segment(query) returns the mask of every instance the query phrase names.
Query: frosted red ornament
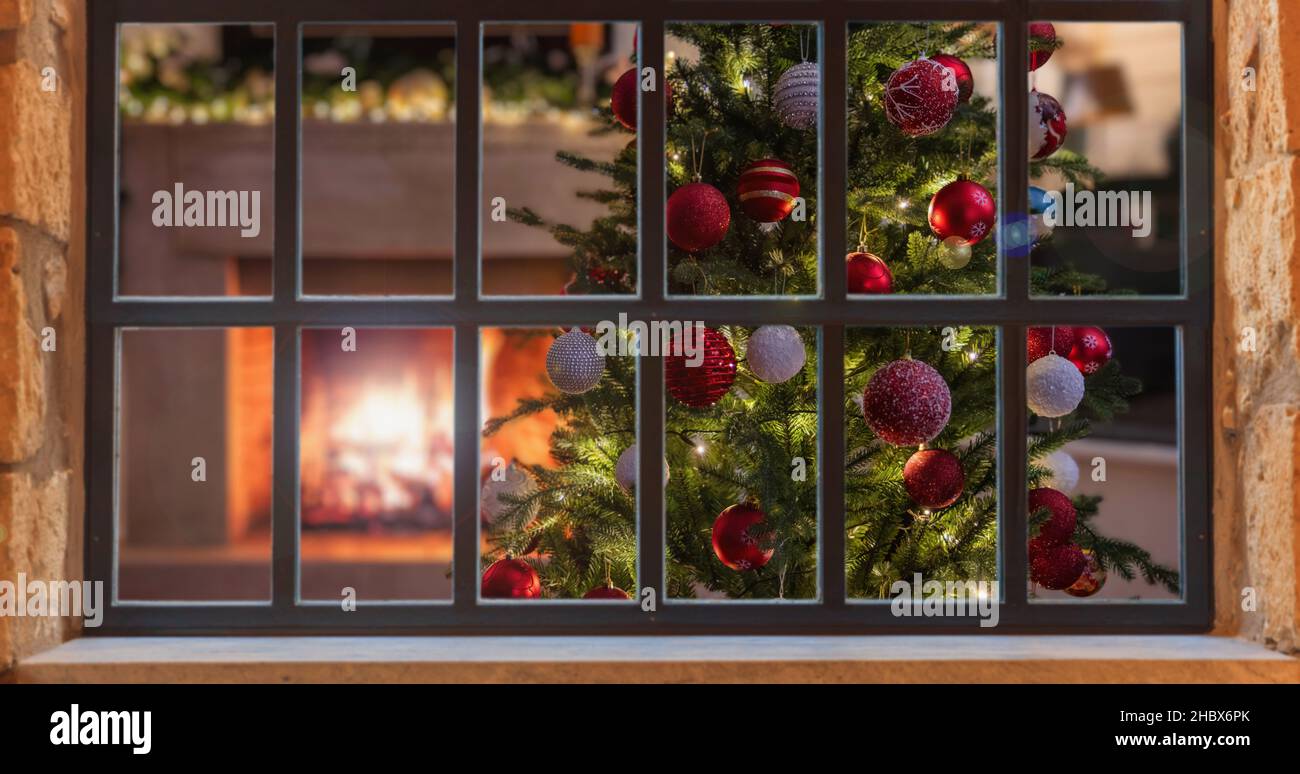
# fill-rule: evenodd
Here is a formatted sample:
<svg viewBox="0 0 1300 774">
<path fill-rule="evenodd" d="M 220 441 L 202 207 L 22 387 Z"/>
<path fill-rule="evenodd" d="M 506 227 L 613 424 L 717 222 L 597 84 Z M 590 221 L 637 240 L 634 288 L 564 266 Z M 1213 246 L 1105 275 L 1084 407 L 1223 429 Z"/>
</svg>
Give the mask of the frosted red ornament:
<svg viewBox="0 0 1300 774">
<path fill-rule="evenodd" d="M 666 205 L 667 235 L 674 245 L 687 252 L 694 252 L 706 249 L 718 243 L 726 236 L 731 218 L 729 205 L 724 195 L 714 186 L 699 181 L 677 189 L 669 198 Z"/>
<path fill-rule="evenodd" d="M 1031 45 L 1031 50 L 1029 54 L 1029 70 L 1033 71 L 1038 69 L 1049 60 L 1053 52 L 1053 45 L 1056 40 L 1056 32 L 1052 22 L 1033 22 L 1028 25 L 1028 34 Z M 1039 46 L 1039 50 L 1033 50 L 1034 43 Z"/>
<path fill-rule="evenodd" d="M 850 294 L 888 294 L 892 292 L 893 275 L 887 264 L 879 257 L 868 252 L 857 251 L 846 255 L 847 289 Z"/>
<path fill-rule="evenodd" d="M 893 361 L 880 368 L 873 374 L 866 387 L 863 398 L 863 411 L 866 422 L 877 436 L 894 445 L 916 445 L 930 441 L 942 431 L 951 416 L 951 394 L 946 381 L 934 368 L 925 363 L 908 358 Z"/>
<path fill-rule="evenodd" d="M 1073 343 L 1068 355 L 1070 361 L 1086 376 L 1095 373 L 1109 361 L 1113 354 L 1112 343 L 1105 331 L 1096 326 L 1082 326 L 1073 328 Z"/>
<path fill-rule="evenodd" d="M 952 119 L 958 100 L 958 86 L 947 67 L 935 60 L 924 57 L 902 65 L 889 78 L 883 91 L 887 119 L 904 133 L 914 137 L 932 134 L 942 129 Z"/>
<path fill-rule="evenodd" d="M 1074 343 L 1074 328 L 1065 326 L 1030 327 L 1027 334 L 1027 363 L 1031 363 L 1051 353 L 1063 356 L 1069 354 Z"/>
<path fill-rule="evenodd" d="M 1031 580 L 1047 589 L 1056 590 L 1064 590 L 1076 582 L 1084 571 L 1086 566 L 1086 558 L 1081 548 L 1074 543 L 1043 547 L 1030 558 L 1030 572 Z"/>
<path fill-rule="evenodd" d="M 1045 507 L 1051 514 L 1048 520 L 1040 526 L 1038 535 L 1045 543 L 1062 544 L 1072 539 L 1077 521 L 1076 509 L 1068 496 L 1055 489 L 1043 487 L 1030 490 L 1028 497 L 1028 507 L 1030 515 Z"/>
<path fill-rule="evenodd" d="M 635 131 L 637 127 L 638 107 L 638 73 L 637 68 L 631 68 L 622 74 L 614 85 L 611 97 L 611 109 L 615 117 L 622 125 L 631 130 Z"/>
<path fill-rule="evenodd" d="M 1083 571 L 1075 582 L 1064 590 L 1068 594 L 1075 597 L 1084 598 L 1091 597 L 1100 591 L 1106 582 L 1108 573 L 1098 559 L 1094 550 L 1082 549 L 1085 559 L 1085 566 Z"/>
<path fill-rule="evenodd" d="M 693 334 L 695 347 L 702 348 L 703 355 L 700 359 L 700 350 L 686 350 L 676 336 L 671 340 L 669 353 L 665 357 L 665 379 L 667 391 L 680 402 L 693 408 L 706 408 L 715 405 L 730 388 L 735 378 L 736 360 L 734 350 L 724 334 L 715 329 L 701 326 L 696 328 Z"/>
<path fill-rule="evenodd" d="M 955 56 L 947 54 L 938 54 L 931 58 L 947 68 L 950 72 L 957 88 L 959 102 L 964 103 L 968 102 L 973 92 L 973 75 L 968 65 L 961 59 Z"/>
<path fill-rule="evenodd" d="M 1029 144 L 1029 156 L 1031 160 L 1043 159 L 1055 152 L 1065 141 L 1067 134 L 1066 116 L 1060 103 L 1054 96 L 1032 90 L 1029 95 L 1029 122 L 1028 126 Z"/>
<path fill-rule="evenodd" d="M 954 503 L 962 494 L 965 482 L 964 473 L 960 461 L 950 451 L 939 449 L 924 449 L 916 452 L 906 462 L 903 472 L 903 482 L 910 497 L 917 505 L 932 509 L 944 508 Z"/>
<path fill-rule="evenodd" d="M 763 159 L 749 164 L 740 175 L 737 186 L 737 192 L 741 208 L 749 217 L 761 223 L 776 223 L 787 217 L 793 210 L 800 192 L 800 185 L 796 175 L 789 165 L 778 159 Z"/>
<path fill-rule="evenodd" d="M 996 221 L 996 204 L 990 192 L 981 185 L 969 180 L 959 179 L 946 185 L 935 194 L 929 205 L 928 218 L 933 233 L 941 240 L 956 236 L 969 245 L 975 245 L 990 233 Z"/>
<path fill-rule="evenodd" d="M 508 556 L 489 565 L 482 578 L 481 593 L 482 598 L 537 598 L 541 596 L 540 579 L 535 569 L 525 561 Z"/>
<path fill-rule="evenodd" d="M 583 599 L 603 599 L 626 600 L 631 598 L 627 592 L 608 583 L 607 585 L 595 587 L 584 594 Z"/>
<path fill-rule="evenodd" d="M 749 570 L 761 568 L 770 560 L 774 552 L 774 548 L 764 548 L 763 543 L 770 541 L 771 535 L 762 531 L 761 525 L 766 515 L 755 506 L 748 504 L 737 504 L 724 509 L 715 520 L 712 530 L 712 542 L 715 554 L 724 565 L 735 570 Z"/>
</svg>

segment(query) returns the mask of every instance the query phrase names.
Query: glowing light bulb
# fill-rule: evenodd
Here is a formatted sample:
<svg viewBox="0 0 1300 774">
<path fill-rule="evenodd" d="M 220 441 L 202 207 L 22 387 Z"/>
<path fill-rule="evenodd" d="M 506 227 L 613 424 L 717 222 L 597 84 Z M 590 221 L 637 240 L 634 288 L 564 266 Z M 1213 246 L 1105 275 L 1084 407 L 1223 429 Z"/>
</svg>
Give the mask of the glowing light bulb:
<svg viewBox="0 0 1300 774">
<path fill-rule="evenodd" d="M 909 201 L 905 199 L 901 199 L 898 203 L 898 208 L 901 210 L 907 209 L 910 205 Z"/>
</svg>

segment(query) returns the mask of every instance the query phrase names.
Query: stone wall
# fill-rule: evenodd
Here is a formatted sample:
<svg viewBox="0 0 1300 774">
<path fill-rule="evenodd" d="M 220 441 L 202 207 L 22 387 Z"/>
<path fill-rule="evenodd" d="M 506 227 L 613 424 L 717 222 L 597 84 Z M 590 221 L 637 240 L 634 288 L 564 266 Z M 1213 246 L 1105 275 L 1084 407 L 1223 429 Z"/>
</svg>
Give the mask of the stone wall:
<svg viewBox="0 0 1300 774">
<path fill-rule="evenodd" d="M 84 189 L 85 5 L 77 0 L 0 0 L 0 579 L 15 580 L 18 573 L 45 580 L 80 578 L 82 570 L 85 322 L 84 317 Z M 75 619 L 0 617 L 0 675 L 18 659 L 76 634 Z"/>
<path fill-rule="evenodd" d="M 1215 455 L 1215 567 L 1218 628 L 1290 652 L 1300 649 L 1300 462 L 1300 189 L 1300 63 L 1293 55 L 1300 42 L 1300 5 L 1291 0 L 1215 0 L 1216 77 L 1216 186 Z"/>
</svg>

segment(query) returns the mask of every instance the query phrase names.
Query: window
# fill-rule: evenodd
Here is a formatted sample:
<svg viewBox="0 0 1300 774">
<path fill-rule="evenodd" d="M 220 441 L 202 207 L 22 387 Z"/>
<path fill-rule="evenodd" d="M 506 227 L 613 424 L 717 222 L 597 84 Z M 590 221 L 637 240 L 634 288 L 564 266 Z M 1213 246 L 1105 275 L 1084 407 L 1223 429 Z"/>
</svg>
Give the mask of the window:
<svg viewBox="0 0 1300 774">
<path fill-rule="evenodd" d="M 392 0 L 349 6 L 289 1 L 258 15 L 241 3 L 123 1 L 91 8 L 88 568 L 112 592 L 103 632 L 758 633 L 980 631 L 973 618 L 899 616 L 889 601 L 896 580 L 996 581 L 1000 631 L 1199 631 L 1210 624 L 1209 532 L 1210 114 L 1208 10 L 1199 2 L 792 2 L 773 8 L 709 2 L 607 3 L 601 19 L 574 18 L 570 8 L 508 2 L 473 8 Z M 704 324 L 705 365 L 722 375 L 685 383 L 672 357 L 606 357 L 609 400 L 504 425 L 491 421 L 552 390 L 544 366 L 552 340 L 594 333 L 619 318 L 638 322 Z M 935 365 L 962 420 L 918 438 L 865 422 L 864 389 L 887 362 Z M 1026 369 L 1049 353 L 1103 395 L 1145 393 L 1127 415 L 1093 399 L 1091 439 L 1048 461 L 1046 451 L 1089 434 L 1026 383 Z M 966 486 L 960 519 L 879 471 L 949 461 L 956 457 Z M 1043 583 L 1051 564 L 1095 569 L 1080 547 L 1119 552 L 1108 594 L 1078 600 Z M 795 378 L 764 380 L 746 355 L 764 326 L 791 326 L 768 336 L 806 350 Z M 1050 482 L 1075 496 L 1067 558 L 1030 567 L 1057 514 L 1037 491 Z M 522 580 L 543 599 L 501 599 L 480 590 L 489 563 L 525 555 Z M 724 113 L 697 112 L 703 98 L 741 114 L 781 99 L 770 137 L 725 129 Z M 889 97 L 891 72 L 942 82 L 939 129 L 909 92 Z M 690 206 L 713 213 L 684 234 L 669 221 L 679 191 L 708 180 Z M 982 199 L 963 212 L 925 202 L 947 181 Z M 709 543 L 722 490 L 740 553 Z M 740 67 L 711 73 L 710 44 L 745 47 Z M 748 253 L 710 254 L 723 214 Z M 742 207 L 735 186 L 749 178 L 780 213 Z M 763 447 L 764 421 L 789 424 L 781 449 Z M 565 229 L 526 228 L 569 222 L 600 237 L 600 251 Z M 599 161 L 560 167 L 553 155 L 576 147 Z M 1135 51 L 1151 51 L 1143 81 L 1126 77 Z M 724 443 L 755 444 L 744 460 L 716 456 Z M 601 188 L 592 170 L 610 173 L 615 193 L 576 194 Z M 969 50 L 955 66 L 925 55 Z M 586 599 L 585 588 L 628 592 Z"/>
</svg>

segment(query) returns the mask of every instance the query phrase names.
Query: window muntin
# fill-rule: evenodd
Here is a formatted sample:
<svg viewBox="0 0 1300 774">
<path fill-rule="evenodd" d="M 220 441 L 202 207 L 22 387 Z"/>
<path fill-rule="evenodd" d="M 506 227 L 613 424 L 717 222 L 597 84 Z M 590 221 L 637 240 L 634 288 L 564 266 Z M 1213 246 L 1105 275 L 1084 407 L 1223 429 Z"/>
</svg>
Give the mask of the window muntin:
<svg viewBox="0 0 1300 774">
<path fill-rule="evenodd" d="M 710 605 L 706 615 L 687 605 L 660 605 L 653 616 L 634 610 L 568 611 L 512 608 L 507 616 L 469 601 L 479 580 L 456 559 L 453 574 L 458 609 L 440 614 L 437 609 L 392 605 L 357 612 L 350 620 L 329 609 L 291 604 L 296 581 L 285 558 L 294 556 L 293 531 L 296 504 L 277 503 L 272 524 L 277 537 L 273 567 L 273 604 L 260 611 L 218 605 L 195 611 L 140 607 L 116 609 L 108 627 L 124 630 L 159 630 L 178 620 L 204 628 L 220 630 L 246 626 L 306 629 L 362 625 L 448 631 L 518 630 L 665 631 L 667 626 L 731 631 L 900 630 L 950 623 L 912 620 L 902 625 L 887 612 L 870 609 L 846 611 L 837 604 L 845 598 L 845 586 L 833 571 L 826 574 L 820 605 L 776 606 L 755 603 L 739 606 Z M 104 375 L 105 333 L 130 322 L 154 325 L 266 320 L 277 327 L 276 385 L 293 385 L 298 346 L 287 333 L 319 319 L 358 324 L 392 323 L 394 319 L 426 324 L 445 322 L 456 325 L 457 352 L 469 352 L 475 327 L 495 324 L 554 324 L 556 315 L 537 304 L 475 305 L 458 309 L 456 303 L 404 303 L 290 306 L 293 288 L 280 281 L 297 273 L 281 260 L 275 263 L 275 304 L 254 302 L 223 310 L 214 305 L 177 305 L 164 301 L 147 305 L 103 295 L 103 272 L 91 267 L 92 323 L 91 373 Z M 1207 357 L 1208 297 L 1201 289 L 1208 274 L 1205 237 L 1197 230 L 1209 221 L 1204 197 L 1188 196 L 1186 251 L 1199 259 L 1188 263 L 1191 295 L 1150 308 L 1132 301 L 1090 307 L 1086 314 L 1062 301 L 1042 301 L 1026 307 L 1029 279 L 1024 263 L 1008 263 L 1002 287 L 1011 304 L 997 301 L 914 305 L 905 299 L 875 308 L 859 324 L 913 324 L 917 321 L 1004 325 L 1003 335 L 1015 342 L 1030 316 L 1081 323 L 1103 310 L 1110 318 L 1186 326 L 1180 356 L 1183 376 L 1205 372 Z M 1172 628 L 1203 627 L 1208 608 L 1204 497 L 1186 497 L 1205 480 L 1205 421 L 1194 412 L 1179 416 L 1189 442 L 1183 453 L 1191 461 L 1181 480 L 1188 526 L 1187 566 L 1188 592 L 1185 603 L 1139 614 L 1109 604 L 1102 615 L 1076 604 L 1069 610 L 1047 602 L 1034 605 L 1032 610 L 1011 603 L 1003 610 L 1002 631 L 1041 627 L 1123 628 L 1131 623 Z M 842 356 L 846 323 L 853 324 L 857 313 L 846 304 L 842 280 L 825 273 L 825 299 L 819 304 L 756 306 L 751 301 L 733 313 L 685 301 L 675 310 L 682 316 L 697 316 L 713 324 L 761 324 L 773 320 L 823 325 L 820 379 L 825 395 L 822 445 L 829 451 L 842 446 L 839 407 L 844 395 Z M 1004 463 L 1022 453 L 1024 420 L 1004 411 L 999 418 L 1004 470 L 1000 482 L 1003 534 L 1025 529 L 1025 503 L 1016 501 L 1026 480 L 1024 468 Z M 820 482 L 826 525 L 820 550 L 828 567 L 838 564 L 844 548 L 839 495 L 843 473 L 826 464 Z M 843 109 L 823 100 L 823 177 L 832 192 L 842 185 L 844 141 Z M 96 255 L 105 253 L 104 233 L 112 234 L 113 199 L 104 196 L 103 180 L 112 180 L 111 164 L 105 177 L 103 142 L 90 135 L 98 184 L 93 191 L 91 243 Z M 834 8 L 824 15 L 827 91 L 834 94 L 843 88 L 843 76 L 835 72 L 843 64 L 844 20 Z M 594 304 L 595 317 L 614 317 L 619 310 L 661 315 L 672 311 L 654 288 L 661 285 L 662 271 L 646 268 L 646 290 L 642 299 L 619 306 Z M 656 431 L 664 425 L 653 404 L 663 364 L 648 358 L 642 364 L 639 422 Z M 662 535 L 650 529 L 639 534 L 642 584 L 662 590 Z M 458 254 L 475 247 L 475 238 L 466 234 L 465 224 L 474 222 L 464 209 L 476 201 L 477 174 L 457 177 Z M 105 504 L 111 517 L 111 486 L 91 467 L 91 534 L 106 534 Z M 829 196 L 820 209 L 827 222 L 826 251 L 849 249 L 837 235 L 848 232 L 845 208 Z M 666 23 L 656 12 L 629 12 L 628 17 L 639 16 L 645 31 L 644 54 L 650 62 L 663 54 L 655 39 Z M 1001 547 L 1009 590 L 1023 577 L 1024 547 L 1007 540 Z M 91 459 L 103 459 L 107 449 L 102 423 L 107 403 L 93 398 Z M 97 52 L 112 52 L 116 21 L 134 21 L 129 5 L 121 18 L 99 19 L 94 38 Z M 1180 6 L 1166 9 L 1171 17 L 1186 22 L 1189 40 L 1208 35 L 1200 10 Z M 1184 152 L 1190 179 L 1208 176 L 1208 146 L 1192 142 Z M 296 462 L 298 445 L 277 432 L 275 455 L 278 481 Z M 1205 94 L 1190 86 L 1186 122 L 1208 131 Z M 475 362 L 468 371 L 457 369 L 456 389 L 460 406 L 473 407 Z M 662 493 L 638 492 L 638 522 L 654 525 L 653 515 L 663 503 Z M 1184 52 L 1191 84 L 1208 84 L 1203 51 Z M 479 166 L 464 150 L 475 133 L 458 124 L 458 169 L 475 173 Z M 661 160 L 642 153 L 642 179 L 648 192 L 655 193 Z M 1014 406 L 1023 396 L 1023 385 L 1004 377 L 999 386 L 1001 403 Z M 1000 348 L 1003 372 L 1012 373 L 1023 367 L 1023 351 L 1013 346 Z M 292 171 L 278 165 L 276 179 L 278 198 L 283 203 L 295 189 Z M 296 155 L 296 141 L 287 123 L 281 122 L 276 129 L 277 150 Z M 475 271 L 461 262 L 454 267 L 454 284 L 459 292 L 474 287 Z M 456 493 L 475 491 L 473 465 L 458 464 Z M 1027 180 L 1024 162 L 1003 155 L 1002 178 Z M 276 115 L 292 115 L 296 94 L 283 75 L 278 78 L 277 99 L 291 106 Z M 102 75 L 91 92 L 100 122 L 111 113 L 111 103 L 95 96 L 106 91 Z M 1003 209 L 1027 211 L 1025 192 L 1012 189 L 1003 193 Z M 1207 389 L 1195 376 L 1182 383 L 1188 401 L 1205 401 Z M 275 236 L 277 253 L 292 255 L 297 251 L 296 235 L 280 231 Z M 476 419 L 459 413 L 455 420 L 458 438 L 474 437 Z M 374 16 L 390 21 L 403 19 L 401 3 L 379 5 Z M 474 555 L 474 538 L 457 529 L 457 558 Z M 1003 140 L 1014 145 L 1025 136 L 1015 122 L 1003 121 Z M 463 46 L 457 48 L 459 71 L 478 66 L 477 52 L 466 52 Z M 295 33 L 282 22 L 276 26 L 277 49 L 284 51 Z M 91 569 L 97 577 L 108 577 L 104 554 L 91 551 Z M 647 230 L 642 236 L 650 253 L 663 248 L 663 235 Z M 1127 18 L 1126 3 L 1114 3 L 1091 9 L 1094 15 L 1103 9 L 1120 18 Z M 458 108 L 476 110 L 478 98 L 458 89 Z M 1006 25 L 1022 21 L 1004 16 L 1001 31 L 1016 45 L 1024 38 Z M 661 214 L 659 200 L 647 203 L 642 215 L 654 222 Z M 1006 83 L 1019 68 L 1003 56 L 1000 77 Z M 276 411 L 276 427 L 293 426 L 295 412 Z M 296 408 L 296 398 L 277 390 L 276 405 Z M 1007 111 L 1020 111 L 1020 96 L 1007 92 Z M 643 140 L 656 143 L 661 135 L 653 126 L 643 129 Z M 650 105 L 642 111 L 653 118 L 661 109 Z M 660 446 L 653 434 L 645 440 L 647 447 Z M 1009 603 L 1025 598 L 1010 590 Z"/>
</svg>

